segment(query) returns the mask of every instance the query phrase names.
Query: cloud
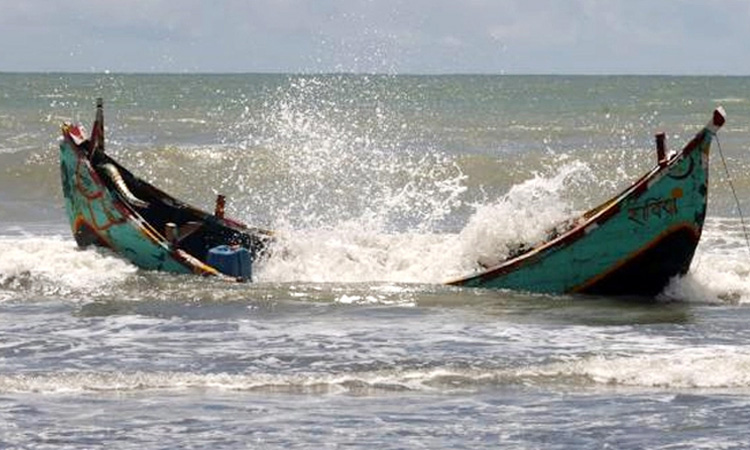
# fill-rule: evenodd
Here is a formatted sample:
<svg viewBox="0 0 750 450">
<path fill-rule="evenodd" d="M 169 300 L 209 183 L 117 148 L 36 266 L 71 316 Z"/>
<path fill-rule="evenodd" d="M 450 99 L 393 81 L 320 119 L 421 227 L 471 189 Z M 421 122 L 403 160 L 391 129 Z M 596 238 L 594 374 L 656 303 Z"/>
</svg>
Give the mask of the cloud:
<svg viewBox="0 0 750 450">
<path fill-rule="evenodd" d="M 746 25 L 750 20 L 750 2 L 743 0 L 676 0 L 658 3 L 651 0 L 262 0 L 220 0 L 208 3 L 202 0 L 67 0 L 28 0 L 6 4 L 0 11 L 0 37 L 5 42 L 21 42 L 0 49 L 0 70 L 68 70 L 167 71 L 308 71 L 445 72 L 682 73 L 750 73 L 750 60 L 746 43 L 750 38 Z"/>
</svg>

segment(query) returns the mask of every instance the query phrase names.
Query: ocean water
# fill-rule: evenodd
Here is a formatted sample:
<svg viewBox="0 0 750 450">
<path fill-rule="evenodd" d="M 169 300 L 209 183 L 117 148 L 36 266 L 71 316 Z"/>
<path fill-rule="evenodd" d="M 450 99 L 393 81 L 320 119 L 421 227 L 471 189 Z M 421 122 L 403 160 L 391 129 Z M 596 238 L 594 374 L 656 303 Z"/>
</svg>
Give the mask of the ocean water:
<svg viewBox="0 0 750 450">
<path fill-rule="evenodd" d="M 0 448 L 454 448 L 747 448 L 750 407 L 750 257 L 742 211 L 750 212 L 750 77 L 474 76 L 0 74 Z M 547 227 L 601 202 L 625 187 L 656 163 L 653 134 L 664 130 L 670 148 L 680 148 L 706 123 L 717 104 L 726 107 L 728 120 L 712 150 L 708 222 L 689 274 L 672 282 L 654 303 L 447 287 L 442 282 L 476 270 L 476 260 L 502 257 L 514 243 L 538 241 Z M 58 163 L 59 126 L 64 122 L 92 123 L 95 97 L 104 97 L 108 152 L 139 175 L 191 204 L 210 209 L 217 193 L 228 195 L 227 214 L 253 225 L 277 230 L 280 238 L 271 258 L 254 267 L 255 283 L 241 284 L 141 271 L 106 251 L 76 248 L 63 209 Z"/>
</svg>

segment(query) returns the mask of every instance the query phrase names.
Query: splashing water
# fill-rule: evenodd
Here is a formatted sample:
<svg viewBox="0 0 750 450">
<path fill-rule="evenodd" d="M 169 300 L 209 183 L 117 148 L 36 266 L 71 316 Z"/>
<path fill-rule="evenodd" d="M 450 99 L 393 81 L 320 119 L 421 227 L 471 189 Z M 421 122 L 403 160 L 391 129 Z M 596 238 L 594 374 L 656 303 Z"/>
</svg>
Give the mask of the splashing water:
<svg viewBox="0 0 750 450">
<path fill-rule="evenodd" d="M 392 99 L 376 81 L 343 76 L 334 78 L 299 77 L 275 93 L 275 99 L 259 112 L 248 108 L 233 131 L 251 160 L 249 172 L 269 174 L 265 179 L 246 179 L 243 192 L 271 192 L 261 200 L 264 208 L 275 211 L 275 228 L 316 228 L 334 226 L 356 220 L 368 229 L 387 231 L 410 229 L 429 231 L 439 227 L 461 202 L 464 176 L 453 157 L 412 141 L 407 120 L 385 104 Z"/>
<path fill-rule="evenodd" d="M 242 179 L 238 196 L 254 199 L 252 208 L 273 212 L 269 217 L 280 234 L 271 258 L 260 265 L 256 273 L 261 281 L 357 282 L 383 281 L 435 283 L 475 270 L 478 262 L 502 260 L 519 240 L 531 244 L 543 239 L 545 229 L 574 215 L 571 206 L 563 199 L 566 190 L 591 177 L 588 165 L 568 161 L 551 179 L 537 173 L 534 179 L 517 186 L 495 204 L 474 207 L 478 210 L 462 233 L 446 232 L 449 224 L 458 222 L 459 210 L 467 211 L 465 176 L 455 157 L 435 149 L 435 139 L 429 144 L 410 128 L 406 114 L 388 105 L 396 96 L 401 103 L 407 101 L 401 93 L 387 92 L 377 79 L 343 77 L 298 77 L 276 90 L 271 101 L 259 109 L 248 107 L 231 131 L 243 152 L 241 158 L 234 152 L 235 162 L 228 179 Z M 247 208 L 240 217 L 253 215 Z"/>
<path fill-rule="evenodd" d="M 577 215 L 565 195 L 567 189 L 574 188 L 583 180 L 592 178 L 593 174 L 586 164 L 579 162 L 572 162 L 561 167 L 551 179 L 538 174 L 533 178 L 515 186 L 495 203 L 477 206 L 477 210 L 459 235 L 465 260 L 475 261 L 485 266 L 495 265 L 507 257 L 522 244 L 526 247 L 531 247 L 546 240 L 550 232 L 557 231 L 554 227 L 558 224 L 562 225 Z"/>
<path fill-rule="evenodd" d="M 496 263 L 508 256 L 510 251 L 521 243 L 530 246 L 539 243 L 550 230 L 550 226 L 565 222 L 576 214 L 564 197 L 565 192 L 579 180 L 591 175 L 588 167 L 580 162 L 563 166 L 551 179 L 538 175 L 524 183 L 514 186 L 511 191 L 493 204 L 477 206 L 477 210 L 461 233 L 421 233 L 417 232 L 383 233 L 378 229 L 367 229 L 359 220 L 324 229 L 308 230 L 286 230 L 281 234 L 273 256 L 258 269 L 263 280 L 331 282 L 335 281 L 358 282 L 371 280 L 405 282 L 435 283 L 476 270 L 479 264 Z"/>
<path fill-rule="evenodd" d="M 107 255 L 100 251 L 81 251 L 75 248 L 75 242 L 59 237 L 33 237 L 11 238 L 0 238 L 0 254 L 4 255 L 0 260 L 0 299 L 3 291 L 20 293 L 27 292 L 35 292 L 42 295 L 65 295 L 73 292 L 86 293 L 100 292 L 104 286 L 123 281 L 138 270 L 135 267 L 114 255 Z"/>
<path fill-rule="evenodd" d="M 674 278 L 661 295 L 668 299 L 678 299 L 701 303 L 707 302 L 720 304 L 725 303 L 743 304 L 750 303 L 750 265 L 748 265 L 748 251 L 744 239 L 744 231 L 738 218 L 709 218 L 706 222 L 702 237 L 690 270 L 685 276 Z"/>
</svg>

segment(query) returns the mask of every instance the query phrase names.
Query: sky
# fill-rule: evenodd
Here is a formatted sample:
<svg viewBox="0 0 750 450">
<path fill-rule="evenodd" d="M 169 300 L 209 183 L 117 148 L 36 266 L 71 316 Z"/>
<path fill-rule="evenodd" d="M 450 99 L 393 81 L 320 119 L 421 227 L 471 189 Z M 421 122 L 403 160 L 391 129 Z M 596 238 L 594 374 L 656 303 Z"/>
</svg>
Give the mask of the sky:
<svg viewBox="0 0 750 450">
<path fill-rule="evenodd" d="M 474 73 L 503 74 L 603 74 L 750 75 L 750 0 L 0 0 L 0 72 L 159 72 L 182 73 L 288 72 L 301 73 L 337 72 L 409 74 Z"/>
</svg>

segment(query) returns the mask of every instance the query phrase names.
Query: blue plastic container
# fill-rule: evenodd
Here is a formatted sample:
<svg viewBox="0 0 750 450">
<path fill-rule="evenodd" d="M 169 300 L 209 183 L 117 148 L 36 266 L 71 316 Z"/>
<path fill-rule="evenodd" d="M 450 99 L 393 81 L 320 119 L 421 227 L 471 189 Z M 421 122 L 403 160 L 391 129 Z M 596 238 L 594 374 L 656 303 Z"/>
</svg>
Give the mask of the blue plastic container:
<svg viewBox="0 0 750 450">
<path fill-rule="evenodd" d="M 240 279 L 244 281 L 251 281 L 252 275 L 252 259 L 250 251 L 243 247 L 236 246 L 220 245 L 209 250 L 207 260 L 207 264 L 213 267 L 223 274 Z"/>
</svg>

